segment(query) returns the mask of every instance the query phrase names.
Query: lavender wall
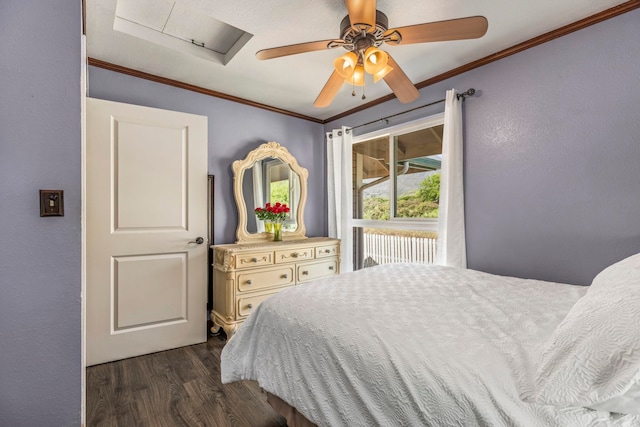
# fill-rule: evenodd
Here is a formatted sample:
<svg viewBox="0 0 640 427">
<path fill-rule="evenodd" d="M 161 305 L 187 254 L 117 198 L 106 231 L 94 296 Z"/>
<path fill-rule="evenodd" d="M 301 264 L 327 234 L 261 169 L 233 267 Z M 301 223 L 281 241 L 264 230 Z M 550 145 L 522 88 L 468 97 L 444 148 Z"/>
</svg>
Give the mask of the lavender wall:
<svg viewBox="0 0 640 427">
<path fill-rule="evenodd" d="M 81 9 L 79 0 L 38 1 L 2 0 L 0 4 L 0 205 L 0 377 L 0 426 L 70 426 L 80 424 L 81 384 L 81 150 L 80 64 L 81 60 Z M 63 189 L 65 198 L 65 217 L 39 217 L 39 189 Z"/>
<path fill-rule="evenodd" d="M 594 274 L 609 263 L 640 250 L 640 199 L 636 185 L 640 180 L 640 87 L 638 79 L 640 72 L 640 11 L 635 11 L 422 90 L 421 99 L 412 106 L 443 97 L 444 89 L 476 87 L 480 95 L 466 102 L 466 158 L 465 165 L 469 266 L 496 273 L 588 284 Z M 80 8 L 77 0 L 37 1 L 3 0 L 0 6 L 0 188 L 2 220 L 0 230 L 0 425 L 77 425 L 80 417 L 80 93 Z M 231 162 L 262 142 L 275 139 L 287 147 L 310 172 L 310 196 L 306 219 L 310 235 L 322 235 L 326 229 L 325 206 L 323 128 L 315 124 L 94 68 L 90 70 L 91 96 L 101 98 L 209 115 L 210 173 L 216 174 L 216 243 L 233 241 L 236 211 L 231 194 Z M 65 217 L 39 218 L 37 194 L 40 188 L 65 190 Z M 326 130 L 341 124 L 356 125 L 409 108 L 393 101 L 327 125 Z M 402 117 L 402 121 L 440 111 L 438 106 Z"/>
<path fill-rule="evenodd" d="M 232 162 L 245 157 L 249 151 L 268 141 L 275 141 L 286 147 L 309 172 L 308 185 L 308 199 L 305 211 L 305 221 L 308 236 L 326 236 L 327 225 L 326 214 L 326 189 L 324 173 L 324 135 L 322 125 L 245 105 L 145 80 L 95 67 L 89 67 L 89 97 L 179 111 L 208 116 L 209 158 L 209 173 L 215 175 L 215 204 L 214 243 L 234 243 L 237 224 L 237 213 L 233 192 Z"/>
<path fill-rule="evenodd" d="M 421 90 L 421 98 L 413 105 L 405 106 L 392 101 L 325 126 L 328 130 L 342 124 L 353 126 L 442 98 L 446 89 L 454 87 L 460 91 L 474 86 L 479 94 L 465 102 L 465 183 L 468 267 L 494 273 L 588 285 L 597 272 L 613 262 L 640 251 L 640 81 L 640 9 L 631 12 Z M 443 110 L 440 105 L 401 117 L 402 121 Z M 377 124 L 358 131 L 367 132 L 384 125 Z"/>
</svg>

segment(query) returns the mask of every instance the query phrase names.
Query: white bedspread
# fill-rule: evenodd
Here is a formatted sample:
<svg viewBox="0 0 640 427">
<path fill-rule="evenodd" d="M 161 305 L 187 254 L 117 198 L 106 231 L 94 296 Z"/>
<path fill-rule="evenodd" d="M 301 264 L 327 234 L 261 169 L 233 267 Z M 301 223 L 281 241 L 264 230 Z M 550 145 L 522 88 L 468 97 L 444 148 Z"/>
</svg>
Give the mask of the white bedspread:
<svg viewBox="0 0 640 427">
<path fill-rule="evenodd" d="M 222 351 L 222 381 L 226 383 L 244 379 L 257 380 L 261 387 L 283 399 L 319 426 L 580 426 L 640 426 L 640 417 L 612 416 L 608 413 L 580 408 L 560 409 L 525 401 L 533 389 L 535 372 L 547 338 L 587 288 L 562 284 L 497 276 L 471 270 L 409 264 L 396 264 L 370 268 L 294 287 L 275 295 L 259 306 Z"/>
</svg>

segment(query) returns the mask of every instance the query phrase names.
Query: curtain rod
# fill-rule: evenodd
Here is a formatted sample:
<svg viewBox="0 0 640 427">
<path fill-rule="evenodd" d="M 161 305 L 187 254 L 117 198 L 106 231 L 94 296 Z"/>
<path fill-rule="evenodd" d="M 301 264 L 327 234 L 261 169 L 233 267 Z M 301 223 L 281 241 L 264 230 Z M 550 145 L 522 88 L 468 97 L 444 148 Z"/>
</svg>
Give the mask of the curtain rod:
<svg viewBox="0 0 640 427">
<path fill-rule="evenodd" d="M 348 128 L 351 130 L 366 126 L 377 122 L 385 120 L 420 109 L 444 102 L 447 99 L 441 99 L 424 105 L 410 109 L 406 111 L 398 113 L 388 116 L 369 122 L 352 127 Z M 474 88 L 471 88 L 466 91 L 461 93 L 455 94 L 458 100 L 462 98 L 464 100 L 468 96 L 472 96 L 476 92 Z"/>
</svg>

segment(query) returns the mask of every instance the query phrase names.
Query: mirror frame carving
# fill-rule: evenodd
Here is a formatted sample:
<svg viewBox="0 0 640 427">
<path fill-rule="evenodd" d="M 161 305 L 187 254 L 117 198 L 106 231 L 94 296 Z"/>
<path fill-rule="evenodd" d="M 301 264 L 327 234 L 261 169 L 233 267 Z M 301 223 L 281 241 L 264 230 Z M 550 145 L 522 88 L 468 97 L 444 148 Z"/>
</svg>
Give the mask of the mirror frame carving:
<svg viewBox="0 0 640 427">
<path fill-rule="evenodd" d="M 283 240 L 302 239 L 306 238 L 306 227 L 304 223 L 304 209 L 306 204 L 307 194 L 307 185 L 308 171 L 299 165 L 296 159 L 287 149 L 276 142 L 273 141 L 262 144 L 257 148 L 248 153 L 246 158 L 242 160 L 237 160 L 233 162 L 232 167 L 234 175 L 234 195 L 238 211 L 238 225 L 236 235 L 237 243 L 251 243 L 272 240 L 272 234 L 264 232 L 258 233 L 249 233 L 247 230 L 247 207 L 242 190 L 244 174 L 246 170 L 252 167 L 256 161 L 262 160 L 268 158 L 277 158 L 290 166 L 291 170 L 298 174 L 300 181 L 300 199 L 298 203 L 296 215 L 296 230 L 292 231 L 283 231 Z"/>
</svg>

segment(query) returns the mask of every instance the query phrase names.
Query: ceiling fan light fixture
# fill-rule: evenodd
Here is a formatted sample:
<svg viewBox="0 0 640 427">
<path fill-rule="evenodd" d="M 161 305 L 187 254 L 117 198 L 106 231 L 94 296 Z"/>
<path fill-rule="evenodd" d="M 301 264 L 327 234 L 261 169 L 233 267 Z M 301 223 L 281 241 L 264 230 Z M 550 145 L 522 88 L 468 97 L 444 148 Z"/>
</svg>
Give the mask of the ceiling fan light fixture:
<svg viewBox="0 0 640 427">
<path fill-rule="evenodd" d="M 358 61 L 358 56 L 354 51 L 350 51 L 334 60 L 334 69 L 339 75 L 345 79 L 350 79 L 353 75 L 355 71 Z"/>
<path fill-rule="evenodd" d="M 344 82 L 363 87 L 362 99 L 366 98 L 364 92 L 365 74 L 371 74 L 374 84 L 383 79 L 401 103 L 410 103 L 419 98 L 419 91 L 392 56 L 379 48 L 384 44 L 393 45 L 403 45 L 454 40 L 464 40 L 482 37 L 487 32 L 488 22 L 484 16 L 476 16 L 417 24 L 394 28 L 390 28 L 387 16 L 377 9 L 377 0 L 344 0 L 347 10 L 347 14 L 340 23 L 340 38 L 301 43 L 260 50 L 256 54 L 257 59 L 262 60 L 339 47 L 346 49 L 347 53 L 334 60 L 334 70 L 313 105 L 319 108 L 328 107 Z M 355 86 L 352 95 L 356 95 Z"/>
<path fill-rule="evenodd" d="M 364 86 L 365 83 L 364 79 L 365 71 L 363 66 L 361 65 L 357 65 L 355 66 L 353 75 L 349 78 L 345 79 L 346 82 L 353 85 L 358 86 Z"/>
<path fill-rule="evenodd" d="M 381 79 L 382 79 L 393 70 L 393 67 L 386 65 L 385 67 L 376 73 L 373 74 L 373 78 L 375 84 L 376 83 Z"/>
<path fill-rule="evenodd" d="M 364 68 L 367 73 L 374 75 L 383 70 L 387 66 L 388 58 L 388 54 L 385 52 L 375 47 L 370 47 L 365 51 L 364 58 Z"/>
</svg>

